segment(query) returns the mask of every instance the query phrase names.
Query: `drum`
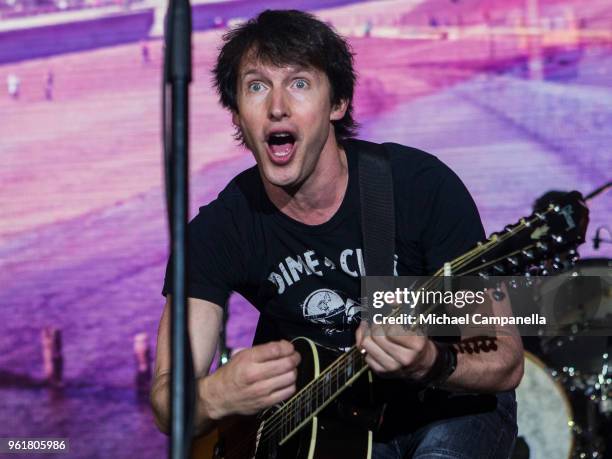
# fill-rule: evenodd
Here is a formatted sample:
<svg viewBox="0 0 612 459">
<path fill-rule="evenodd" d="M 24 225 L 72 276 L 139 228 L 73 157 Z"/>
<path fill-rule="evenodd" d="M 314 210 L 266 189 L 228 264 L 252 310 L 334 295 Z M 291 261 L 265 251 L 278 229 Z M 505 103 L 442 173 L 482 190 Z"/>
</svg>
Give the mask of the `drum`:
<svg viewBox="0 0 612 459">
<path fill-rule="evenodd" d="M 573 410 L 563 386 L 551 375 L 551 371 L 533 354 L 525 352 L 525 371 L 522 381 L 516 390 L 517 404 L 518 436 L 524 440 L 530 451 L 524 457 L 532 459 L 564 459 L 571 458 L 575 443 Z"/>
<path fill-rule="evenodd" d="M 581 259 L 571 271 L 563 275 L 565 280 L 561 289 L 553 286 L 560 278 L 550 277 L 540 287 L 538 293 L 544 304 L 550 304 L 554 309 L 554 313 L 561 322 L 568 324 L 566 332 L 561 336 L 542 336 L 540 345 L 544 361 L 551 367 L 559 371 L 569 371 L 584 375 L 598 375 L 605 365 L 604 354 L 612 355 L 612 340 L 608 331 L 612 330 L 612 259 Z M 552 301 L 547 301 L 547 295 L 553 295 Z M 554 314 L 548 312 L 549 317 Z"/>
</svg>

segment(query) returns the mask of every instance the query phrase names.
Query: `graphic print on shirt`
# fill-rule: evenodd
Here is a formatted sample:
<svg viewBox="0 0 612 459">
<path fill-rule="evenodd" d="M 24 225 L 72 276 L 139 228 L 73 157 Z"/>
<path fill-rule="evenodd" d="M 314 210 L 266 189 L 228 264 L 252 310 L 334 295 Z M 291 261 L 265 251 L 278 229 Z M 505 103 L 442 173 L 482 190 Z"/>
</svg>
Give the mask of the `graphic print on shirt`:
<svg viewBox="0 0 612 459">
<path fill-rule="evenodd" d="M 310 293 L 301 305 L 302 311 L 304 318 L 311 322 L 323 325 L 323 331 L 326 335 L 330 335 L 344 331 L 359 322 L 362 309 L 361 305 L 352 299 L 347 297 L 341 293 L 328 289 L 320 289 Z"/>
<path fill-rule="evenodd" d="M 340 271 L 352 278 L 358 278 L 365 275 L 362 248 L 341 250 L 337 260 L 333 260 L 328 257 L 319 257 L 314 250 L 307 250 L 301 254 L 284 258 L 267 277 L 276 287 L 276 292 L 280 297 L 291 291 L 293 287 L 311 276 L 322 278 L 325 285 L 325 276 L 332 271 Z M 307 294 L 299 304 L 300 312 L 305 321 L 321 325 L 323 333 L 329 336 L 338 333 L 345 332 L 358 324 L 362 307 L 358 299 L 350 297 L 346 292 L 336 289 L 331 284 L 326 288 L 321 288 L 321 282 L 317 282 L 317 287 Z M 395 258 L 394 268 L 396 276 L 397 254 Z"/>
</svg>

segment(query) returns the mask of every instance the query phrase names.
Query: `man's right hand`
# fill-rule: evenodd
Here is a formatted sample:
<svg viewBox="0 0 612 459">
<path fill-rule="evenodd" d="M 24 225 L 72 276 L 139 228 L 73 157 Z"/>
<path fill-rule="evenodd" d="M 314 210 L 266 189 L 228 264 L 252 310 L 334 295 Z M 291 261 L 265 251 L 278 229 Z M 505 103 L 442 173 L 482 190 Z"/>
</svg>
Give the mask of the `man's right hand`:
<svg viewBox="0 0 612 459">
<path fill-rule="evenodd" d="M 209 376 L 203 379 L 199 387 L 198 392 L 204 404 L 211 419 L 217 420 L 229 415 L 236 414 L 248 415 L 257 413 L 291 397 L 296 390 L 297 367 L 301 358 L 290 342 L 283 340 L 252 347 L 239 352 L 225 365 Z"/>
</svg>

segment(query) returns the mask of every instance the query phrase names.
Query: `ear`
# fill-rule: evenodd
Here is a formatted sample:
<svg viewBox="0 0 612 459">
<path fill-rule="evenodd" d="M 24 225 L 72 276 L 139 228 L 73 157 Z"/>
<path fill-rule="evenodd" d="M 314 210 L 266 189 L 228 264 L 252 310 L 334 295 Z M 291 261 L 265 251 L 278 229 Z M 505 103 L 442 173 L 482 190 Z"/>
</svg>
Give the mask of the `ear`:
<svg viewBox="0 0 612 459">
<path fill-rule="evenodd" d="M 240 119 L 239 115 L 237 111 L 232 110 L 232 122 L 236 127 L 240 127 Z"/>
<path fill-rule="evenodd" d="M 332 107 L 332 110 L 330 114 L 330 121 L 335 121 L 339 120 L 343 118 L 346 112 L 348 105 L 348 101 L 344 100 L 341 100 L 337 105 Z"/>
</svg>

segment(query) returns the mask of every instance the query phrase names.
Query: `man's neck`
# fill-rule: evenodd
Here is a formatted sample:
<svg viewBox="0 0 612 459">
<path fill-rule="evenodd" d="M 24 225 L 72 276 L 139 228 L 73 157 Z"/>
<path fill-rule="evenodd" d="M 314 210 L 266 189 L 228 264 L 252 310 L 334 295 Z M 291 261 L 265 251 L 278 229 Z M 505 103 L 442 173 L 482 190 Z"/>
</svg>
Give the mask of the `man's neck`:
<svg viewBox="0 0 612 459">
<path fill-rule="evenodd" d="M 265 189 L 270 199 L 278 209 L 288 216 L 307 225 L 318 225 L 327 222 L 336 213 L 343 201 L 348 185 L 348 162 L 346 152 L 337 145 L 334 138 L 332 145 L 326 145 L 312 174 L 297 190 L 287 190 L 264 182 Z"/>
</svg>

